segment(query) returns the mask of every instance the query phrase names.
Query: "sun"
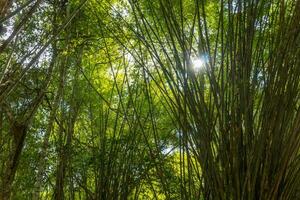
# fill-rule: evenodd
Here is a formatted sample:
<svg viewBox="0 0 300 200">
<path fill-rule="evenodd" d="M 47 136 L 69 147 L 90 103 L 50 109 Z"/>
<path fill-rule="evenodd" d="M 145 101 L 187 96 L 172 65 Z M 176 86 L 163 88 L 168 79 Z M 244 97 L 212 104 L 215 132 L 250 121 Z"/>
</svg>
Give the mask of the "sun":
<svg viewBox="0 0 300 200">
<path fill-rule="evenodd" d="M 204 59 L 199 58 L 195 58 L 197 59 L 192 60 L 192 66 L 194 70 L 198 72 L 199 71 L 203 69 L 204 69 L 205 65 L 205 63 Z"/>
</svg>

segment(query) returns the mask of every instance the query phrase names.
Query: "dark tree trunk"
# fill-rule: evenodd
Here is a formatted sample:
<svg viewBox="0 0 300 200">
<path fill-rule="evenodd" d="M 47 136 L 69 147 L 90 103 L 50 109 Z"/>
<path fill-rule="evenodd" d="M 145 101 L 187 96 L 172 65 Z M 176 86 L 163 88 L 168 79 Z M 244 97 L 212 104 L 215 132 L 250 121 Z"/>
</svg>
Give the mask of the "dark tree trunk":
<svg viewBox="0 0 300 200">
<path fill-rule="evenodd" d="M 11 133 L 13 136 L 13 147 L 10 153 L 4 172 L 1 189 L 0 196 L 0 200 L 6 200 L 10 199 L 11 189 L 12 184 L 16 173 L 21 154 L 23 148 L 27 130 L 27 126 L 22 124 L 14 123 L 11 128 Z"/>
</svg>

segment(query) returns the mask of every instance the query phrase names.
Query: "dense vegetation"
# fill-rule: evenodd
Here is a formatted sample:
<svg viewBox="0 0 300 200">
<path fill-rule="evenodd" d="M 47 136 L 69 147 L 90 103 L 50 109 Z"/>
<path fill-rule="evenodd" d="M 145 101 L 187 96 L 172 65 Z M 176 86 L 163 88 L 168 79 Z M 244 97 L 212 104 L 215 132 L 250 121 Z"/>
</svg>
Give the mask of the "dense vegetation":
<svg viewBox="0 0 300 200">
<path fill-rule="evenodd" d="M 247 200 L 300 199 L 300 6 L 300 0 L 98 0 L 0 0 L 0 200 L 39 199 L 103 200 L 118 199 L 175 199 Z"/>
</svg>

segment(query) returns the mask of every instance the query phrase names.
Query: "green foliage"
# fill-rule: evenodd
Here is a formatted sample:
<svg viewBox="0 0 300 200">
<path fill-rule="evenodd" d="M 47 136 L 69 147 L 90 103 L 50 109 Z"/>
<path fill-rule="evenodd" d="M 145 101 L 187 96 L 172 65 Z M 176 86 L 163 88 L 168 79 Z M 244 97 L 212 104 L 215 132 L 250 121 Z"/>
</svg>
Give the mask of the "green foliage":
<svg viewBox="0 0 300 200">
<path fill-rule="evenodd" d="M 0 60 L 0 200 L 17 199 L 106 199 L 299 199 L 300 174 L 299 155 L 300 144 L 299 128 L 300 28 L 299 17 L 300 1 L 242 1 L 142 0 L 136 1 L 118 0 L 55 0 L 51 1 L 38 1 L 29 3 L 18 1 L 11 5 L 10 12 L 0 19 L 6 27 L 16 31 L 8 38 L 1 35 Z M 195 59 L 201 59 L 202 65 L 200 70 L 195 68 Z"/>
</svg>

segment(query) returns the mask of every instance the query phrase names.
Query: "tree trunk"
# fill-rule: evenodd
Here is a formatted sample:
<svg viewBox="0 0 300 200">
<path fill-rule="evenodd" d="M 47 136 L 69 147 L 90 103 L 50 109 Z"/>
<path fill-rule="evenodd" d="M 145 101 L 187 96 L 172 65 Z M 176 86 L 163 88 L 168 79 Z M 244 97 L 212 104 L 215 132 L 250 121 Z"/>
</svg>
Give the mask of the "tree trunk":
<svg viewBox="0 0 300 200">
<path fill-rule="evenodd" d="M 18 163 L 20 159 L 21 153 L 23 148 L 27 130 L 27 125 L 22 124 L 14 123 L 11 128 L 11 132 L 13 136 L 13 147 L 10 153 L 8 162 L 7 162 L 2 181 L 2 183 L 0 195 L 0 200 L 6 200 L 10 199 L 11 189 L 12 184 L 17 170 Z"/>
</svg>

